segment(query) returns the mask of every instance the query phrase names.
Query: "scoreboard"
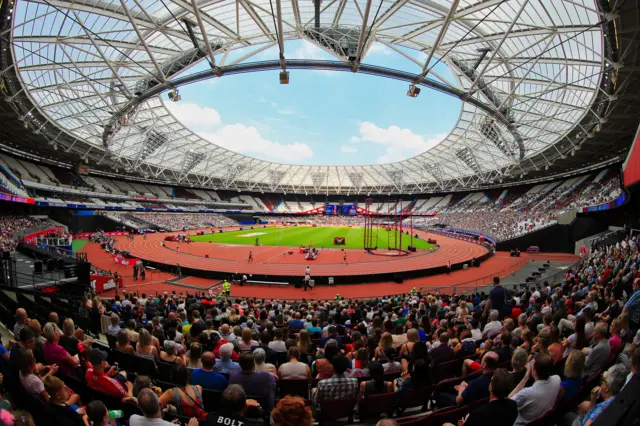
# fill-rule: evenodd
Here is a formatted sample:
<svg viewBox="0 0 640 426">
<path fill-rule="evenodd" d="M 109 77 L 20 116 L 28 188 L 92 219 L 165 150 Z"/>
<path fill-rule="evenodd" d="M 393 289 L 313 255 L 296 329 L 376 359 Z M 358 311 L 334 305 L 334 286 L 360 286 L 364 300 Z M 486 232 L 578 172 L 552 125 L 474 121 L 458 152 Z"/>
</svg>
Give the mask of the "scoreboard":
<svg viewBox="0 0 640 426">
<path fill-rule="evenodd" d="M 335 215 L 352 216 L 356 216 L 357 214 L 356 206 L 353 204 L 344 204 L 340 205 L 332 204 L 325 204 L 325 215 Z"/>
</svg>

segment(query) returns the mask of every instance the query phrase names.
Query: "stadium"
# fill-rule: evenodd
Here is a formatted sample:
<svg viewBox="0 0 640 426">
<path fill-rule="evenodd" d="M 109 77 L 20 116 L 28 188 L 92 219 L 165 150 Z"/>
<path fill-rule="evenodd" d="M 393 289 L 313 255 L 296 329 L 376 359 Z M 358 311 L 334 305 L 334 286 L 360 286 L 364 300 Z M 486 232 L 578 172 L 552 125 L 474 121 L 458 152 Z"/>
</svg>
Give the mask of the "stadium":
<svg viewBox="0 0 640 426">
<path fill-rule="evenodd" d="M 640 291 L 640 1 L 623 0 L 0 0 L 0 426 L 99 425 L 275 425 L 352 424 L 433 426 L 450 425 L 632 425 L 639 419 Z"/>
</svg>

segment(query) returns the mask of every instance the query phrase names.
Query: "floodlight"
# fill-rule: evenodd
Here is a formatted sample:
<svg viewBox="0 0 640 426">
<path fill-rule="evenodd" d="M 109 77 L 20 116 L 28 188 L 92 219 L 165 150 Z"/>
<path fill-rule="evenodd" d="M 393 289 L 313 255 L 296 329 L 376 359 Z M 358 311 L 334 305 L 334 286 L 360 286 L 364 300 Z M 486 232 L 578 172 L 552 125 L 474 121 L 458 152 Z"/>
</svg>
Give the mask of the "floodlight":
<svg viewBox="0 0 640 426">
<path fill-rule="evenodd" d="M 176 88 L 176 90 L 171 91 L 168 93 L 168 97 L 171 101 L 176 102 L 180 101 L 181 99 L 181 95 L 180 97 L 179 92 Z"/>
<path fill-rule="evenodd" d="M 421 91 L 421 89 L 414 84 L 411 84 L 407 92 L 407 96 L 416 98 L 420 93 Z"/>
</svg>

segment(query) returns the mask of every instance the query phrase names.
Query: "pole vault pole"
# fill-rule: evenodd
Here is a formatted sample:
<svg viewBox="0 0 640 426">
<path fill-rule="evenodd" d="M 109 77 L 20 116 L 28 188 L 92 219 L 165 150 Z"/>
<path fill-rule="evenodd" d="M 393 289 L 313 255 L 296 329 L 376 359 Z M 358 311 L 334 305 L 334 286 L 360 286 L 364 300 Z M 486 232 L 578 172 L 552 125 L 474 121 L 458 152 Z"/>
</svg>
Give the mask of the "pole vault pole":
<svg viewBox="0 0 640 426">
<path fill-rule="evenodd" d="M 400 242 L 398 250 L 398 254 L 401 254 L 402 250 L 403 224 L 403 208 L 402 210 L 403 205 L 402 200 L 399 201 L 400 205 L 400 214 L 399 218 L 400 222 L 399 229 L 400 227 Z"/>
</svg>

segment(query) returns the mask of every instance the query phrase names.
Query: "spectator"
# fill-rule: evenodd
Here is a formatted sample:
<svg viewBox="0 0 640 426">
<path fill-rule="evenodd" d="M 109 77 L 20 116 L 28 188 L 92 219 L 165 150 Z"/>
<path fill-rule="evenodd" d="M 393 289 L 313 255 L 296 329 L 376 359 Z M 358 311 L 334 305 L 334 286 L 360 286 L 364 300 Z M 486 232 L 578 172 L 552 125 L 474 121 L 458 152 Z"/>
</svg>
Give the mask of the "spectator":
<svg viewBox="0 0 640 426">
<path fill-rule="evenodd" d="M 611 349 L 607 337 L 607 324 L 602 322 L 597 324 L 594 330 L 593 341 L 594 345 L 592 349 L 586 348 L 582 349 L 586 356 L 584 376 L 589 378 L 600 370 L 604 368 L 609 359 L 611 353 Z"/>
<path fill-rule="evenodd" d="M 288 380 L 295 379 L 311 379 L 311 372 L 308 365 L 298 360 L 300 354 L 297 346 L 289 347 L 288 354 L 288 362 L 281 364 L 278 370 L 278 376 L 282 379 Z"/>
<path fill-rule="evenodd" d="M 282 329 L 278 328 L 277 327 L 274 331 L 274 340 L 268 344 L 268 348 L 276 352 L 287 352 L 286 344 L 283 340 L 283 334 Z"/>
<path fill-rule="evenodd" d="M 562 381 L 558 396 L 558 401 L 568 400 L 576 396 L 582 387 L 585 358 L 584 354 L 580 351 L 573 351 L 567 359 L 564 368 L 564 378 Z"/>
<path fill-rule="evenodd" d="M 226 343 L 221 346 L 219 351 L 220 355 L 220 361 L 215 363 L 214 370 L 219 373 L 230 374 L 231 372 L 238 371 L 241 369 L 239 364 L 233 361 L 232 361 L 231 357 L 233 352 L 233 345 L 230 343 Z"/>
<path fill-rule="evenodd" d="M 512 335 L 508 330 L 505 330 L 500 333 L 500 347 L 492 349 L 499 357 L 499 363 L 501 364 L 506 362 L 510 360 L 512 356 L 513 351 L 510 346 L 511 345 Z"/>
<path fill-rule="evenodd" d="M 524 349 L 518 348 L 513 351 L 511 360 L 512 370 L 511 374 L 513 379 L 513 383 L 516 384 L 520 382 L 526 373 L 526 365 L 528 361 L 528 357 L 527 353 Z"/>
<path fill-rule="evenodd" d="M 202 386 L 198 385 L 189 385 L 189 370 L 183 365 L 174 365 L 171 374 L 172 383 L 177 386 L 167 390 L 161 395 L 159 399 L 162 406 L 173 405 L 176 409 L 178 414 L 190 417 L 194 417 L 203 422 L 206 418 L 206 414 L 204 407 L 202 396 Z"/>
<path fill-rule="evenodd" d="M 128 331 L 123 329 L 118 334 L 117 340 L 115 345 L 115 349 L 121 352 L 126 353 L 130 355 L 134 355 L 135 351 L 133 347 L 130 342 L 130 335 Z"/>
<path fill-rule="evenodd" d="M 483 338 L 494 339 L 501 332 L 502 328 L 502 324 L 499 320 L 500 315 L 499 311 L 494 309 L 490 311 L 489 316 L 489 322 L 485 326 L 483 330 L 482 336 Z"/>
<path fill-rule="evenodd" d="M 523 426 L 542 416 L 553 408 L 555 404 L 559 390 L 561 381 L 559 376 L 555 375 L 552 376 L 553 368 L 553 360 L 548 354 L 539 354 L 535 356 L 533 365 L 528 365 L 526 374 L 520 382 L 511 393 L 509 397 L 517 403 L 518 409 L 518 415 L 514 426 Z M 535 380 L 534 384 L 529 387 L 525 387 L 528 381 L 531 375 Z"/>
<path fill-rule="evenodd" d="M 216 362 L 212 352 L 205 352 L 202 356 L 202 367 L 192 371 L 192 384 L 201 386 L 202 388 L 210 390 L 222 391 L 228 386 L 228 382 L 226 378 L 213 370 Z"/>
<path fill-rule="evenodd" d="M 21 330 L 28 327 L 28 323 L 29 319 L 26 310 L 22 308 L 18 308 L 15 315 L 16 321 L 13 329 L 13 333 L 16 338 L 19 338 Z"/>
<path fill-rule="evenodd" d="M 319 381 L 316 392 L 312 396 L 316 409 L 320 412 L 320 404 L 325 401 L 352 397 L 356 398 L 358 394 L 358 380 L 354 378 L 350 378 L 345 375 L 348 368 L 349 361 L 344 355 L 335 355 L 331 360 L 334 372 L 333 377 Z"/>
<path fill-rule="evenodd" d="M 137 397 L 138 401 L 138 405 L 144 416 L 142 416 L 135 414 L 130 417 L 129 422 L 129 426 L 175 426 L 175 424 L 162 419 L 162 413 L 159 398 L 151 389 L 142 389 Z M 191 418 L 187 426 L 198 426 L 198 419 L 194 418 Z"/>
<path fill-rule="evenodd" d="M 393 392 L 393 383 L 389 381 L 384 381 L 384 370 L 382 364 L 376 361 L 372 361 L 368 366 L 369 370 L 370 380 L 360 382 L 360 396 L 365 397 L 371 395 L 376 395 L 391 392 Z"/>
<path fill-rule="evenodd" d="M 438 405 L 442 407 L 454 405 L 458 405 L 469 404 L 484 398 L 489 397 L 489 389 L 492 376 L 498 365 L 499 356 L 496 352 L 490 351 L 484 354 L 481 364 L 482 374 L 467 382 L 463 381 L 454 388 L 457 394 L 446 393 L 442 393 L 437 397 Z"/>
<path fill-rule="evenodd" d="M 242 331 L 242 338 L 237 342 L 238 348 L 240 353 L 246 353 L 251 352 L 252 348 L 259 345 L 258 342 L 252 339 L 252 332 L 250 328 L 245 327 Z"/>
<path fill-rule="evenodd" d="M 306 405 L 302 398 L 295 396 L 287 395 L 279 401 L 272 413 L 273 426 L 313 426 L 314 423 L 311 410 Z"/>
<path fill-rule="evenodd" d="M 436 369 L 439 364 L 455 359 L 454 350 L 449 346 L 449 333 L 442 333 L 439 337 L 439 345 L 435 347 L 429 352 L 431 367 L 432 369 Z"/>
<path fill-rule="evenodd" d="M 115 366 L 110 367 L 107 361 L 107 354 L 99 349 L 92 349 L 89 356 L 89 361 L 92 367 L 86 371 L 85 378 L 87 386 L 97 391 L 116 398 L 132 397 L 132 390 L 133 386 L 131 382 L 127 381 L 127 376 L 126 371 L 119 372 Z"/>
<path fill-rule="evenodd" d="M 222 394 L 220 406 L 220 411 L 215 413 L 209 413 L 207 416 L 206 426 L 232 425 L 247 426 L 257 426 L 265 424 L 261 421 L 258 423 L 244 417 L 245 410 L 250 407 L 260 407 L 257 401 L 246 398 L 246 394 L 242 386 L 238 385 L 230 385 Z M 132 426 L 146 426 L 144 425 L 129 425 Z M 196 425 L 187 425 L 190 426 L 198 426 Z"/>
<path fill-rule="evenodd" d="M 579 413 L 586 413 L 582 419 L 579 415 L 574 421 L 573 425 L 590 426 L 597 418 L 613 401 L 615 397 L 622 389 L 626 382 L 626 377 L 629 371 L 622 364 L 616 364 L 603 374 L 601 384 L 602 385 L 592 388 L 590 401 L 583 402 L 578 408 Z M 598 403 L 599 398 L 603 401 Z"/>
<path fill-rule="evenodd" d="M 640 278 L 636 278 L 633 282 L 633 294 L 630 296 L 623 309 L 623 313 L 629 314 L 629 328 L 632 330 L 640 330 Z"/>
<path fill-rule="evenodd" d="M 58 369 L 57 365 L 42 368 L 38 371 L 35 359 L 31 350 L 26 348 L 21 348 L 19 352 L 19 378 L 23 388 L 29 394 L 35 398 L 39 398 L 44 403 L 49 403 L 49 394 L 46 392 L 43 381 L 48 377 L 57 373 Z M 77 404 L 79 399 L 76 394 L 76 398 L 71 401 L 66 401 L 70 404 Z"/>
<path fill-rule="evenodd" d="M 113 336 L 113 337 L 117 338 L 120 331 L 121 330 L 120 325 L 120 320 L 119 316 L 115 313 L 110 314 L 110 324 L 107 329 L 107 335 Z"/>
<path fill-rule="evenodd" d="M 43 347 L 44 357 L 45 361 L 50 365 L 57 364 L 64 374 L 73 376 L 76 375 L 76 370 L 80 364 L 78 359 L 72 356 L 61 346 L 58 343 L 61 336 L 58 327 L 53 323 L 50 322 L 45 325 L 43 332 L 46 341 Z"/>
<path fill-rule="evenodd" d="M 185 360 L 185 365 L 189 368 L 193 369 L 202 367 L 201 359 L 202 349 L 201 345 L 198 343 L 193 343 L 190 348 L 189 352 Z"/>
<path fill-rule="evenodd" d="M 516 402 L 508 398 L 510 392 L 513 387 L 513 377 L 506 369 L 500 368 L 495 371 L 492 377 L 489 387 L 490 396 L 489 403 L 476 408 L 465 418 L 461 420 L 465 426 L 481 426 L 486 425 L 489 421 L 492 426 L 512 426 L 516 420 L 518 413 L 518 407 Z M 442 426 L 454 426 L 448 423 Z"/>
<path fill-rule="evenodd" d="M 160 354 L 160 360 L 166 363 L 180 365 L 184 365 L 184 361 L 182 357 L 177 353 L 177 345 L 174 341 L 170 340 L 164 340 L 163 350 Z"/>
<path fill-rule="evenodd" d="M 263 408 L 269 413 L 274 405 L 275 399 L 276 381 L 274 376 L 265 372 L 254 372 L 254 358 L 252 354 L 244 354 L 240 356 L 239 364 L 241 371 L 236 370 L 231 372 L 230 376 L 229 383 L 242 385 L 243 389 L 250 395 L 259 396 L 263 398 Z"/>
<path fill-rule="evenodd" d="M 53 424 L 58 424 L 78 426 L 85 426 L 85 422 L 82 415 L 78 412 L 82 411 L 76 405 L 66 404 L 71 398 L 69 390 L 65 385 L 63 381 L 57 377 L 50 375 L 44 381 L 45 390 L 50 397 L 49 404 L 49 408 L 51 419 Z"/>
<path fill-rule="evenodd" d="M 403 372 L 401 379 L 398 380 L 398 386 L 397 391 L 400 396 L 406 389 L 417 388 L 427 386 L 429 383 L 429 366 L 423 359 L 415 361 L 412 372 Z"/>
<path fill-rule="evenodd" d="M 264 348 L 256 348 L 253 352 L 255 366 L 254 367 L 254 372 L 267 372 L 271 374 L 277 378 L 278 373 L 276 368 L 273 364 L 265 362 L 266 358 L 266 354 Z"/>
<path fill-rule="evenodd" d="M 151 359 L 155 361 L 159 360 L 159 356 L 158 349 L 154 346 L 151 334 L 145 328 L 141 328 L 139 332 L 139 340 L 136 346 L 136 352 L 137 356 L 139 356 Z"/>
<path fill-rule="evenodd" d="M 86 406 L 86 414 L 89 421 L 91 422 L 92 426 L 116 426 L 116 419 L 110 418 L 108 411 L 106 407 L 102 401 L 93 401 Z"/>
</svg>

